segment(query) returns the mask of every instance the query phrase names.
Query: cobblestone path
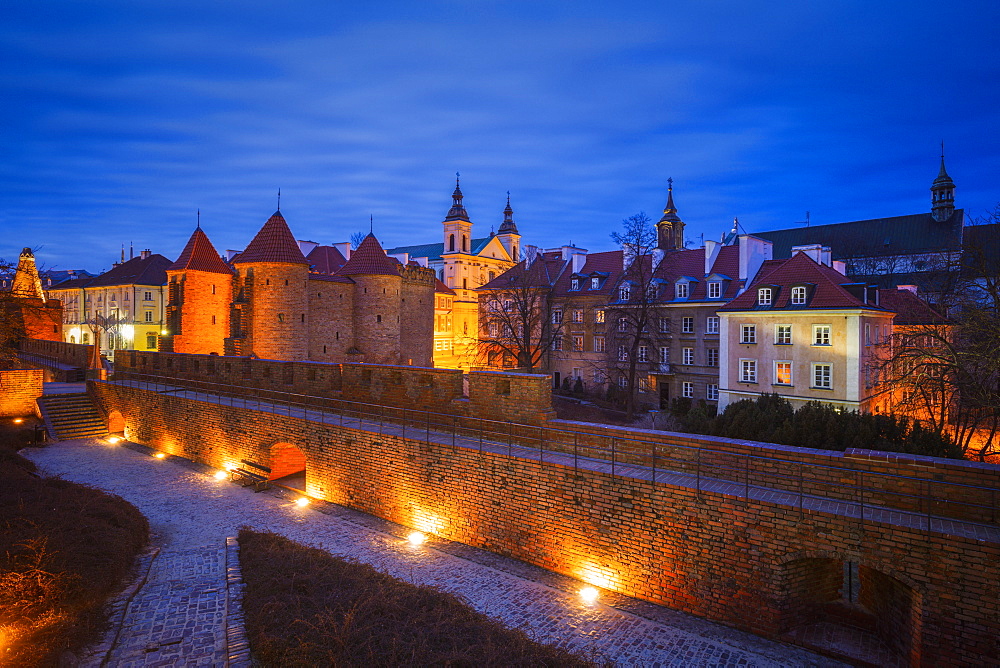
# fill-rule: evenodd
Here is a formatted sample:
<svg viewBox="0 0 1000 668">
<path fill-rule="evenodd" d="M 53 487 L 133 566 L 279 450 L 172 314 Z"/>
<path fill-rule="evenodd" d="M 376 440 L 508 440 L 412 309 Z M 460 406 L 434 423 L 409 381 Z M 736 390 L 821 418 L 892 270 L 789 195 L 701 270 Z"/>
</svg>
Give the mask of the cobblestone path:
<svg viewBox="0 0 1000 668">
<path fill-rule="evenodd" d="M 226 623 L 238 615 L 231 602 L 227 608 L 225 537 L 235 535 L 241 525 L 272 532 L 370 564 L 401 579 L 434 586 L 461 596 L 475 608 L 542 641 L 593 652 L 620 665 L 651 666 L 832 666 L 841 664 L 792 646 L 767 640 L 674 611 L 611 594 L 592 606 L 582 603 L 576 593 L 578 582 L 478 550 L 437 539 L 417 548 L 405 541 L 405 528 L 336 505 L 320 503 L 304 508 L 296 506 L 290 493 L 278 490 L 257 494 L 229 482 L 215 480 L 209 468 L 178 459 L 155 460 L 140 447 L 110 446 L 96 440 L 64 441 L 39 450 L 26 451 L 45 473 L 92 485 L 116 493 L 137 506 L 149 518 L 159 554 L 153 559 L 146 582 L 133 596 L 106 666 L 228 665 Z"/>
</svg>

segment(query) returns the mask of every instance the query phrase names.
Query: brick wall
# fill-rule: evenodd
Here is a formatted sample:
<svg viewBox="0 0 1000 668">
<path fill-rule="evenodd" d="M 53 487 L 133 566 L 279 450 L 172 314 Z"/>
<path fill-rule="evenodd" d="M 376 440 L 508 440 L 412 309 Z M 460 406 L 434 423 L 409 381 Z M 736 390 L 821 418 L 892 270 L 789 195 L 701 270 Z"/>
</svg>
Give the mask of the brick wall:
<svg viewBox="0 0 1000 668">
<path fill-rule="evenodd" d="M 169 333 L 173 352 L 182 353 L 207 354 L 211 353 L 222 354 L 224 350 L 224 340 L 229 335 L 228 320 L 229 306 L 232 300 L 232 276 L 218 273 L 186 270 L 169 272 L 171 303 L 168 307 Z"/>
<path fill-rule="evenodd" d="M 36 399 L 41 396 L 43 391 L 44 371 L 40 369 L 13 369 L 0 371 L 0 417 L 19 417 L 37 414 Z"/>
<path fill-rule="evenodd" d="M 766 502 L 747 503 L 735 497 L 521 459 L 320 424 L 101 383 L 90 383 L 90 389 L 105 412 L 116 408 L 125 415 L 129 439 L 221 468 L 245 458 L 269 466 L 274 443 L 290 443 L 305 452 L 307 493 L 457 541 L 497 552 L 630 595 L 690 612 L 773 638 L 836 595 L 838 564 L 847 558 L 874 572 L 864 576 L 873 588 L 869 604 L 888 616 L 889 632 L 906 635 L 900 647 L 915 665 L 977 665 L 1000 652 L 1000 544 L 839 516 Z M 909 612 L 910 628 L 901 628 Z"/>
<path fill-rule="evenodd" d="M 68 343 L 60 341 L 56 341 L 33 339 L 26 339 L 21 342 L 20 351 L 27 353 L 44 356 L 74 367 L 87 367 L 93 353 L 93 345 Z"/>
<path fill-rule="evenodd" d="M 341 282 L 311 275 L 308 282 L 309 324 L 309 343 L 308 358 L 314 361 L 335 363 L 345 361 L 351 358 L 348 352 L 354 345 L 353 309 L 354 284 L 343 278 Z"/>
</svg>

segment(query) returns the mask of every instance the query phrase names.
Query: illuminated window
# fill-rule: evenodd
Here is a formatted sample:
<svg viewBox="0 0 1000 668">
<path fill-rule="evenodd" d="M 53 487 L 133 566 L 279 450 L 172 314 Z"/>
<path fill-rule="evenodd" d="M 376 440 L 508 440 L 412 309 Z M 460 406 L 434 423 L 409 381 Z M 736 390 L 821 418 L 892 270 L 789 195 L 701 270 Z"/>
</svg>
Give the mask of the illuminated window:
<svg viewBox="0 0 1000 668">
<path fill-rule="evenodd" d="M 756 360 L 741 359 L 740 362 L 740 382 L 751 383 L 757 383 L 757 364 Z"/>
<path fill-rule="evenodd" d="M 582 309 L 574 309 L 572 312 L 572 321 L 576 323 L 582 323 L 584 318 L 584 313 Z"/>
<path fill-rule="evenodd" d="M 600 309 L 595 311 L 595 323 L 601 324 L 605 322 L 605 311 Z"/>
<path fill-rule="evenodd" d="M 584 347 L 584 336 L 572 336 L 573 348 L 574 351 L 583 351 Z"/>
<path fill-rule="evenodd" d="M 772 304 L 773 296 L 773 290 L 770 288 L 760 288 L 758 291 L 758 304 L 764 306 L 768 306 Z"/>
<path fill-rule="evenodd" d="M 719 334 L 719 326 L 720 320 L 718 316 L 710 316 L 706 318 L 706 334 Z"/>
<path fill-rule="evenodd" d="M 802 305 L 806 303 L 806 287 L 798 286 L 791 289 L 791 304 L 796 305 Z"/>
<path fill-rule="evenodd" d="M 832 389 L 832 365 L 825 363 L 812 363 L 813 377 L 813 387 L 819 389 Z"/>
<path fill-rule="evenodd" d="M 820 346 L 827 346 L 831 345 L 831 325 L 813 325 L 813 345 Z"/>
<path fill-rule="evenodd" d="M 745 324 L 741 326 L 741 337 L 740 342 L 746 344 L 752 344 L 756 343 L 756 326 L 751 324 L 749 325 Z"/>
<path fill-rule="evenodd" d="M 792 344 L 792 325 L 776 325 L 775 336 L 775 344 L 780 345 L 788 345 Z"/>
<path fill-rule="evenodd" d="M 789 361 L 775 361 L 774 365 L 774 383 L 782 385 L 792 385 L 792 363 Z"/>
</svg>

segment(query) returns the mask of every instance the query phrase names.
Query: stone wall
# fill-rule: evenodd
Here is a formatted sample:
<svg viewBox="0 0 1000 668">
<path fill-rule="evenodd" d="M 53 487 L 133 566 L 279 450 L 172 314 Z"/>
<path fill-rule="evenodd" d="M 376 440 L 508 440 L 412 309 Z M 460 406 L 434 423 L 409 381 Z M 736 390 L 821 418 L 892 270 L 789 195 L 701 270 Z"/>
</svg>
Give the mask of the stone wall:
<svg viewBox="0 0 1000 668">
<path fill-rule="evenodd" d="M 739 497 L 518 458 L 327 425 L 103 383 L 90 383 L 90 390 L 105 413 L 116 408 L 125 415 L 127 438 L 217 467 L 233 466 L 243 458 L 270 466 L 273 445 L 286 442 L 305 452 L 307 492 L 314 497 L 349 506 L 450 539 L 500 553 L 630 595 L 693 613 L 769 637 L 779 637 L 838 597 L 838 569 L 845 559 L 859 563 L 869 587 L 865 602 L 883 613 L 911 665 L 979 665 L 1000 652 L 1000 543 L 870 521 L 764 501 L 747 502 Z M 993 481 L 994 470 L 983 470 L 984 482 Z M 915 466 L 898 460 L 893 467 Z"/>
<path fill-rule="evenodd" d="M 68 343 L 60 341 L 56 341 L 33 339 L 26 339 L 21 342 L 20 350 L 25 353 L 42 356 L 72 367 L 86 368 L 93 355 L 93 345 Z"/>
<path fill-rule="evenodd" d="M 0 371 L 0 417 L 20 417 L 37 414 L 36 401 L 43 394 L 44 371 L 40 369 L 13 369 Z"/>
<path fill-rule="evenodd" d="M 191 270 L 167 272 L 169 281 L 170 303 L 167 308 L 169 349 L 177 353 L 220 354 L 224 353 L 224 342 L 229 333 L 227 316 L 232 298 L 232 276 L 224 274 Z"/>
</svg>

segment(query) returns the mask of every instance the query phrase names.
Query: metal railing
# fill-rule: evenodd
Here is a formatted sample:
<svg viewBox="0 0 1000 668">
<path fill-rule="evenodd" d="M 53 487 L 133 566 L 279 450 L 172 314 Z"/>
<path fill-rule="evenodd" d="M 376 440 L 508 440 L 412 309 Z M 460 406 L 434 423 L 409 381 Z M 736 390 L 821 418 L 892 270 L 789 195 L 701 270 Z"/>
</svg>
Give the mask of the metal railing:
<svg viewBox="0 0 1000 668">
<path fill-rule="evenodd" d="M 599 426 L 593 432 L 557 426 L 540 426 L 461 415 L 205 381 L 123 371 L 108 383 L 123 384 L 163 393 L 194 392 L 212 396 L 216 403 L 253 410 L 261 410 L 319 423 L 366 429 L 385 435 L 502 454 L 580 469 L 596 470 L 627 477 L 688 487 L 699 493 L 705 491 L 728 494 L 747 500 L 770 501 L 796 506 L 801 513 L 814 508 L 876 520 L 884 510 L 905 514 L 911 525 L 933 528 L 932 520 L 943 519 L 992 527 L 1000 526 L 999 488 L 933 479 L 931 471 L 924 477 L 805 461 L 797 458 L 728 450 L 724 445 L 671 443 L 669 433 L 660 439 L 629 437 L 627 431 Z"/>
</svg>

